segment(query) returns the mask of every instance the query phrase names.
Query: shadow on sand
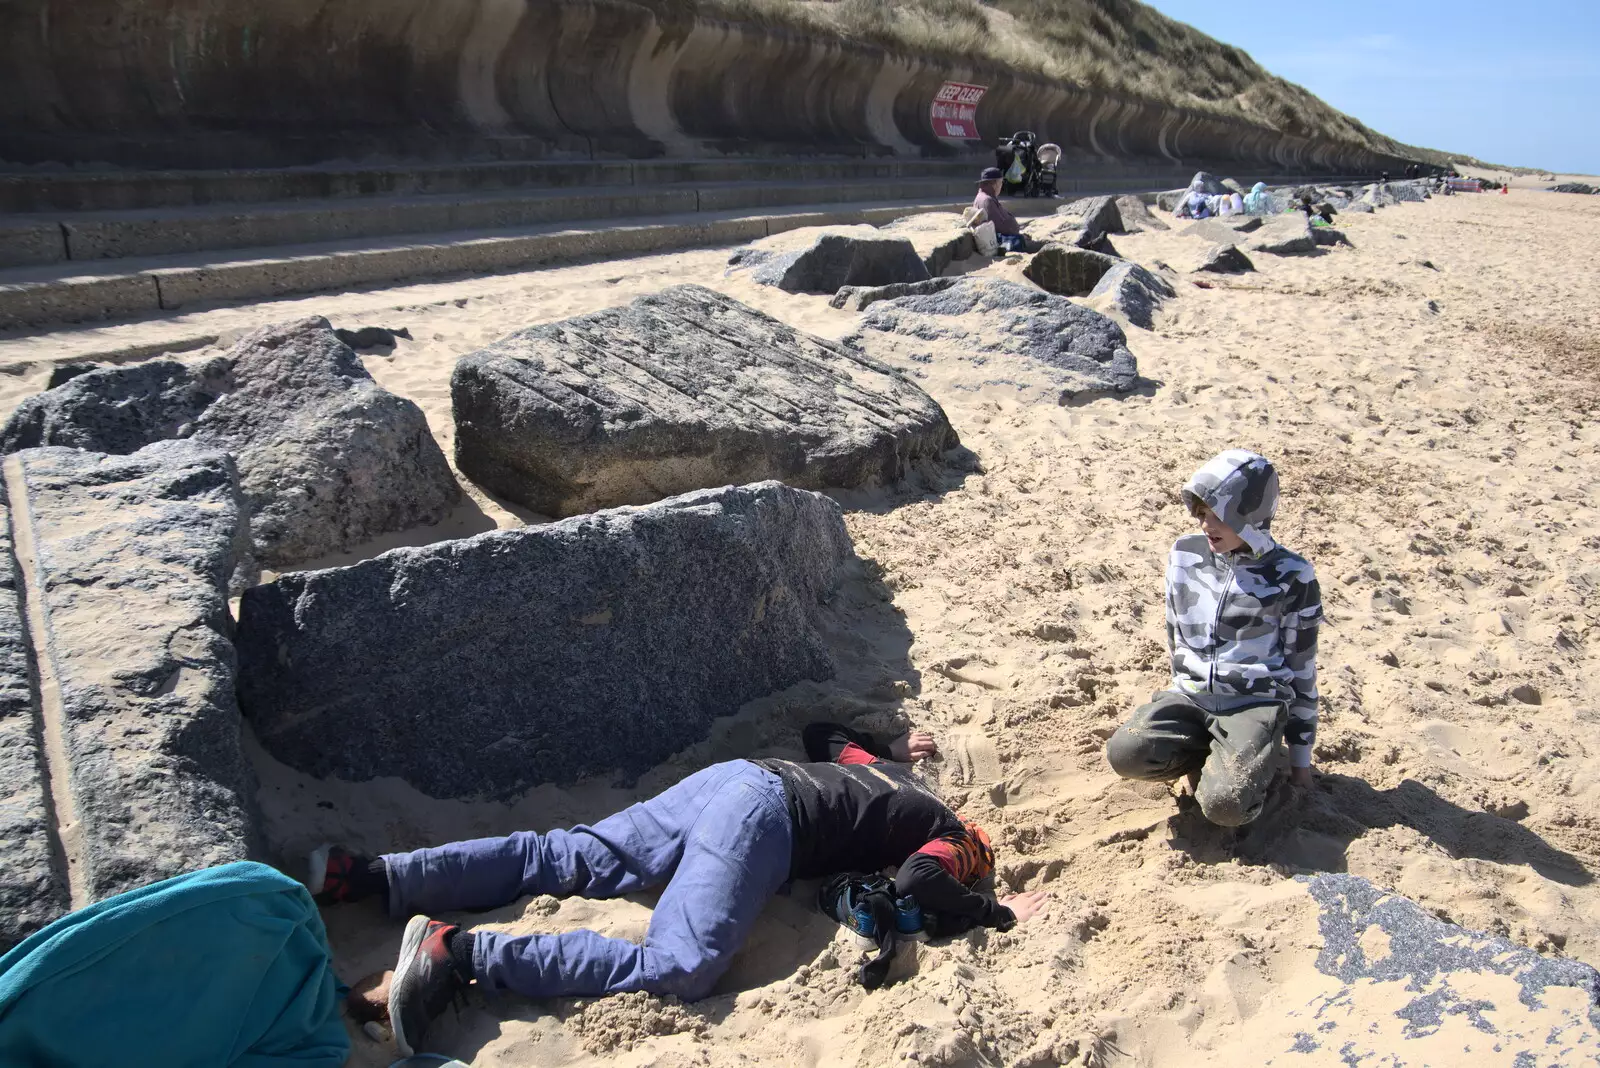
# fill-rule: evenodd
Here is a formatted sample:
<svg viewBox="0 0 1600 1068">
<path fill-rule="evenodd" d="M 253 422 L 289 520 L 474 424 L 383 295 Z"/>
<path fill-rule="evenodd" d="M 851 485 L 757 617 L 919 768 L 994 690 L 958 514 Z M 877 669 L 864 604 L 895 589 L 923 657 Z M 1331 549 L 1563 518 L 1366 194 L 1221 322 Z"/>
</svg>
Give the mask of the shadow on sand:
<svg viewBox="0 0 1600 1068">
<path fill-rule="evenodd" d="M 1173 820 L 1174 844 L 1202 862 L 1234 857 L 1253 863 L 1272 863 L 1309 871 L 1346 872 L 1346 852 L 1351 843 L 1371 830 L 1403 826 L 1415 829 L 1454 858 L 1475 858 L 1507 865 L 1527 865 L 1547 879 L 1568 886 L 1588 886 L 1595 878 L 1578 857 L 1554 847 L 1520 823 L 1486 811 L 1461 808 L 1416 780 L 1406 779 L 1393 788 L 1380 790 L 1358 777 L 1324 773 L 1313 790 L 1293 792 L 1280 779 L 1261 819 L 1237 831 L 1208 824 L 1192 803 L 1185 803 Z"/>
</svg>

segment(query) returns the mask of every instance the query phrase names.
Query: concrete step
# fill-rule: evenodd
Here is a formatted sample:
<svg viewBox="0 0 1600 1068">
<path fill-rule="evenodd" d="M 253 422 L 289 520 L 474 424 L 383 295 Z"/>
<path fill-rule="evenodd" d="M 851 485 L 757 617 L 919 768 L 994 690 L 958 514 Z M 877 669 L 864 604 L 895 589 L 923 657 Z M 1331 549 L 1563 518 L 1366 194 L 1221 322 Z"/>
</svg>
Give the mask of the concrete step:
<svg viewBox="0 0 1600 1068">
<path fill-rule="evenodd" d="M 595 164 L 600 176 L 618 180 L 616 185 L 575 182 L 573 165 L 528 164 L 349 172 L 335 195 L 255 201 L 252 197 L 273 192 L 296 195 L 329 184 L 344 171 L 266 172 L 194 177 L 202 186 L 183 186 L 184 175 L 147 175 L 148 185 L 140 188 L 137 176 L 62 176 L 61 203 L 101 203 L 146 200 L 182 200 L 185 191 L 195 203 L 98 210 L 48 210 L 0 215 L 0 268 L 275 246 L 538 225 L 586 219 L 612 219 L 693 212 L 718 212 L 808 204 L 927 199 L 970 195 L 975 167 L 971 162 L 771 161 Z M 1062 190 L 1148 188 L 1180 180 L 1180 174 L 1146 172 L 1097 177 L 1088 171 L 1062 181 Z M 488 184 L 520 178 L 530 183 L 514 189 L 444 190 L 473 182 Z M 377 186 L 423 188 L 403 195 L 358 193 Z M 38 202 L 39 175 L 27 196 L 13 189 L 17 200 Z M 100 180 L 111 184 L 99 190 L 87 188 Z M 758 176 L 721 181 L 729 175 Z"/>
<path fill-rule="evenodd" d="M 818 182 L 926 178 L 971 179 L 984 161 L 962 160 L 833 159 L 789 159 L 485 161 L 444 164 L 411 163 L 382 166 L 330 166 L 274 169 L 135 171 L 113 170 L 98 172 L 27 170 L 0 174 L 0 214 L 131 210 L 318 199 L 343 199 L 382 196 L 455 195 L 536 189 L 565 189 L 741 182 Z"/>
<path fill-rule="evenodd" d="M 968 200 L 944 197 L 909 200 L 795 205 L 784 211 L 694 211 L 612 221 L 453 232 L 446 235 L 376 238 L 237 251 L 229 250 L 0 270 L 0 331 L 23 332 L 50 323 L 121 319 L 211 303 L 253 300 L 387 283 L 399 280 L 513 270 L 546 263 L 593 257 L 624 256 L 675 248 L 742 243 L 803 226 L 885 222 L 912 213 L 959 210 Z M 1059 201 L 1041 200 L 1013 204 L 1020 215 L 1051 212 Z"/>
<path fill-rule="evenodd" d="M 739 210 L 802 204 L 937 199 L 961 194 L 967 182 L 937 178 L 836 182 L 744 182 L 531 190 L 476 194 L 312 200 L 244 206 L 233 205 L 64 214 L 55 219 L 25 220 L 27 238 L 11 254 L 0 249 L 0 266 L 101 260 L 269 247 L 396 236 L 499 229 L 577 221 Z M 44 248 L 49 228 L 55 229 L 55 248 Z"/>
</svg>

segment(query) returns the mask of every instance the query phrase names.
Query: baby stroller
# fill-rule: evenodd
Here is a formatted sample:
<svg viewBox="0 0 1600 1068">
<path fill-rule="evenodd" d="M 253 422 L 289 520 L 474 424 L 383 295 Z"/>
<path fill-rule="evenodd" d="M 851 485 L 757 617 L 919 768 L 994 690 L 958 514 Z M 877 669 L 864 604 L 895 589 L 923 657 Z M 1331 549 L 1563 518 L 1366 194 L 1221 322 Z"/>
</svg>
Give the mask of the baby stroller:
<svg viewBox="0 0 1600 1068">
<path fill-rule="evenodd" d="M 1031 195 L 1050 197 L 1057 197 L 1057 170 L 1062 154 L 1061 147 L 1053 143 L 1046 143 L 1037 150 L 1037 167 L 1034 173 L 1033 191 Z"/>
<path fill-rule="evenodd" d="M 1036 150 L 1036 135 L 1029 131 L 1020 131 L 1001 141 L 995 152 L 997 166 L 1003 173 L 1002 192 L 1009 195 L 1028 195 L 1038 166 Z"/>
</svg>

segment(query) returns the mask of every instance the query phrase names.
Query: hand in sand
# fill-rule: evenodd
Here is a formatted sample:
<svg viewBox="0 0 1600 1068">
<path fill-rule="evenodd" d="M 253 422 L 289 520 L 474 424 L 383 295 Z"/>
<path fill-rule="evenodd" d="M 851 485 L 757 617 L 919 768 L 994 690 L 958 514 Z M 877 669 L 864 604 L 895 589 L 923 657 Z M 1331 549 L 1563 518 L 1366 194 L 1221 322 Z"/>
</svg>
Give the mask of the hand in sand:
<svg viewBox="0 0 1600 1068">
<path fill-rule="evenodd" d="M 1019 924 L 1044 913 L 1049 899 L 1048 891 L 1039 890 L 1012 895 L 999 899 L 998 903 L 1011 909 Z"/>
<path fill-rule="evenodd" d="M 1291 769 L 1289 779 L 1291 785 L 1298 788 L 1310 788 L 1313 784 L 1313 776 L 1311 766 L 1297 767 Z"/>
<path fill-rule="evenodd" d="M 890 745 L 891 756 L 897 761 L 907 763 L 927 759 L 939 753 L 932 734 L 920 731 L 914 731 L 892 741 Z"/>
</svg>

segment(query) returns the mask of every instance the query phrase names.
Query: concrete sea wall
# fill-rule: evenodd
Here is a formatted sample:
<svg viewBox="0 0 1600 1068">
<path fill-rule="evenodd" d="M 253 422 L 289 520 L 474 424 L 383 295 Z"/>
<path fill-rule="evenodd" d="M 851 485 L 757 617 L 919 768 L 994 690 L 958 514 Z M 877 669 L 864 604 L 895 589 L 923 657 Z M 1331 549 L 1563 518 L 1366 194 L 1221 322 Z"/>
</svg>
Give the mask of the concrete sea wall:
<svg viewBox="0 0 1600 1068">
<path fill-rule="evenodd" d="M 10 164 L 93 163 L 169 168 L 272 167 L 339 160 L 496 158 L 551 159 L 825 155 L 915 157 L 962 155 L 977 147 L 939 141 L 928 118 L 933 95 L 946 79 L 990 86 L 978 110 L 978 128 L 989 142 L 1016 129 L 1031 129 L 1064 146 L 1072 158 L 1232 163 L 1239 169 L 1347 172 L 1394 168 L 1398 161 L 1354 145 L 1286 136 L 1264 127 L 1022 76 L 991 65 L 949 65 L 771 27 L 668 15 L 623 0 L 11 0 L 0 6 L 0 160 Z"/>
</svg>

